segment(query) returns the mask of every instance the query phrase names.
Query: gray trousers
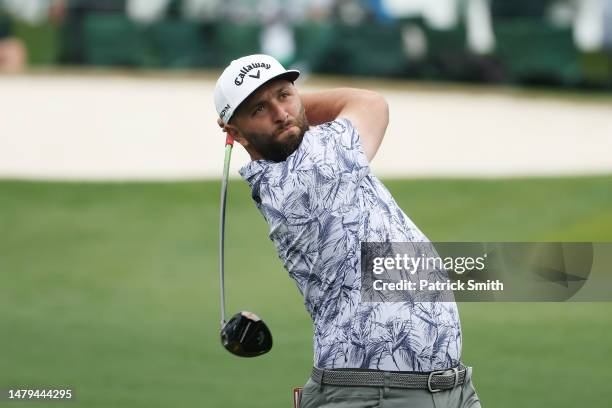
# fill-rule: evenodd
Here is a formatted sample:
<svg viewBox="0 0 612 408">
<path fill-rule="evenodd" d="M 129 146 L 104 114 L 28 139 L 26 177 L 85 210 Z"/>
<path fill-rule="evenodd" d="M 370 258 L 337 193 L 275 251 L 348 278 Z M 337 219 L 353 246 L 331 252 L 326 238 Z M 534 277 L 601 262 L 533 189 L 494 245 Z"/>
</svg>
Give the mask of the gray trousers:
<svg viewBox="0 0 612 408">
<path fill-rule="evenodd" d="M 464 384 L 453 389 L 430 394 L 429 390 L 380 387 L 363 387 L 324 385 L 318 384 L 310 378 L 304 387 L 301 398 L 300 407 L 305 408 L 404 408 L 416 407 L 421 408 L 481 408 L 480 403 L 472 382 L 472 367 L 468 367 Z"/>
</svg>

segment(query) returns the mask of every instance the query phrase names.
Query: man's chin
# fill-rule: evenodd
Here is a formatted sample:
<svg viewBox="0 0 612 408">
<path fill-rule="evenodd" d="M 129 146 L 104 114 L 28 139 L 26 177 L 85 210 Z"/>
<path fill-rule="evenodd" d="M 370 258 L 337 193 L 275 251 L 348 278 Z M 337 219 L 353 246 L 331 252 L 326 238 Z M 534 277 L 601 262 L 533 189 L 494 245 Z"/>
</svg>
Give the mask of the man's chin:
<svg viewBox="0 0 612 408">
<path fill-rule="evenodd" d="M 293 147 L 292 152 L 296 150 L 299 147 L 303 140 L 304 135 L 299 127 L 295 127 L 295 131 L 291 133 L 291 136 L 287 144 Z"/>
<path fill-rule="evenodd" d="M 298 149 L 303 139 L 303 135 L 299 133 L 290 136 L 289 140 L 288 140 L 283 143 L 279 143 L 279 148 L 271 155 L 273 161 L 279 162 L 284 161 Z"/>
<path fill-rule="evenodd" d="M 303 131 L 301 127 L 297 125 L 293 125 L 284 131 L 275 134 L 273 142 L 263 145 L 259 145 L 252 143 L 253 147 L 256 149 L 263 159 L 278 162 L 284 161 L 299 148 L 307 129 Z"/>
</svg>

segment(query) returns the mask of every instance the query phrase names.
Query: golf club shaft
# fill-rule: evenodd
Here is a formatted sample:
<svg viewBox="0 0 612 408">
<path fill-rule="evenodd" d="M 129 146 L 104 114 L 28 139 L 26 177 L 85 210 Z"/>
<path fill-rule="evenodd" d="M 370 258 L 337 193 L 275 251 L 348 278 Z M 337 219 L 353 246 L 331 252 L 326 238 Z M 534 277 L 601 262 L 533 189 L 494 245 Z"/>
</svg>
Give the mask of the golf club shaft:
<svg viewBox="0 0 612 408">
<path fill-rule="evenodd" d="M 223 176 L 221 192 L 220 215 L 220 240 L 219 245 L 220 287 L 221 317 L 221 328 L 225 323 L 225 304 L 224 281 L 224 241 L 225 219 L 227 188 L 232 147 L 233 147 L 233 139 L 227 134 L 225 149 Z"/>
</svg>

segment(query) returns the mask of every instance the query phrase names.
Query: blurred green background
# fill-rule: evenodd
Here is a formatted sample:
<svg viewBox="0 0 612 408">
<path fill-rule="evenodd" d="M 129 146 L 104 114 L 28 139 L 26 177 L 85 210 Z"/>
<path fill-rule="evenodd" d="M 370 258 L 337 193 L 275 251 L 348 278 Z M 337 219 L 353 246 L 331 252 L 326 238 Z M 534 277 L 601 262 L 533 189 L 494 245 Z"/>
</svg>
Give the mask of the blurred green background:
<svg viewBox="0 0 612 408">
<path fill-rule="evenodd" d="M 228 202 L 226 286 L 228 314 L 247 308 L 263 317 L 272 329 L 275 343 L 272 353 L 256 359 L 240 359 L 227 353 L 219 343 L 219 300 L 217 252 L 219 181 L 167 183 L 97 183 L 33 182 L 0 180 L 0 325 L 0 384 L 9 387 L 73 387 L 76 399 L 71 403 L 18 402 L 8 406 L 133 407 L 291 407 L 291 388 L 306 383 L 312 363 L 312 326 L 297 289 L 284 270 L 267 235 L 267 225 L 252 202 L 246 183 L 231 181 Z M 612 358 L 612 303 L 465 303 L 459 305 L 464 337 L 463 361 L 474 367 L 474 382 L 484 407 L 606 407 L 612 399 L 609 383 Z M 433 241 L 611 241 L 612 233 L 612 176 L 603 177 L 478 180 L 384 180 L 402 208 Z"/>
<path fill-rule="evenodd" d="M 499 83 L 612 90 L 612 2 L 608 0 L 472 0 L 428 2 L 417 0 L 333 0 L 310 2 L 303 0 L 158 0 L 154 1 L 116 0 L 0 0 L 0 37 L 9 36 L 19 40 L 28 54 L 28 65 L 36 67 L 62 66 L 101 67 L 118 67 L 134 69 L 195 69 L 224 67 L 232 60 L 244 55 L 261 52 L 273 55 L 285 65 L 320 74 L 352 75 L 450 81 Z"/>
</svg>

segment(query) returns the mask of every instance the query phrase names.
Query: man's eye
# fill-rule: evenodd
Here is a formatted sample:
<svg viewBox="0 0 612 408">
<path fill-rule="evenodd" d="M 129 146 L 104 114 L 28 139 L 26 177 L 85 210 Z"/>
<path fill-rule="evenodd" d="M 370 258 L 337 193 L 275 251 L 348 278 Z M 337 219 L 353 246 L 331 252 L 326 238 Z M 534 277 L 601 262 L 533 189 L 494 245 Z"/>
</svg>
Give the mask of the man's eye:
<svg viewBox="0 0 612 408">
<path fill-rule="evenodd" d="M 259 105 L 261 106 L 258 106 L 254 109 L 253 114 L 255 114 L 261 112 L 263 110 L 263 106 Z"/>
</svg>

